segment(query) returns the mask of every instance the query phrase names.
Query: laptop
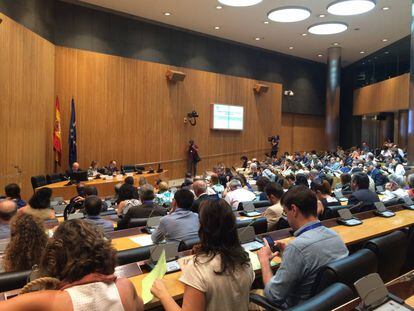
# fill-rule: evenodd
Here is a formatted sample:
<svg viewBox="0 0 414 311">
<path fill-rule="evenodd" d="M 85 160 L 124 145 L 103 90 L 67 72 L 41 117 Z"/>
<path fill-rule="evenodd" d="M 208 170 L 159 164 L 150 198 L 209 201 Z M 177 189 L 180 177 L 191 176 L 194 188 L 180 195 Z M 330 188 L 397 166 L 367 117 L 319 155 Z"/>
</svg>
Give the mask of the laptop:
<svg viewBox="0 0 414 311">
<path fill-rule="evenodd" d="M 342 189 L 336 189 L 338 190 L 334 190 L 335 197 L 341 202 L 346 202 L 349 200 L 343 196 Z"/>
<path fill-rule="evenodd" d="M 411 210 L 414 210 L 414 203 L 410 197 L 409 196 L 405 196 L 404 198 L 403 196 L 404 203 L 405 201 L 404 207 Z"/>
<path fill-rule="evenodd" d="M 388 218 L 391 217 L 395 216 L 395 213 L 392 211 L 388 210 L 385 206 L 383 202 L 375 202 L 374 204 L 377 210 L 374 211 L 375 214 L 379 216 Z"/>
<path fill-rule="evenodd" d="M 261 215 L 261 213 L 255 210 L 254 204 L 251 202 L 244 202 L 242 203 L 243 211 L 240 212 L 240 214 L 248 217 L 256 217 Z"/>
<path fill-rule="evenodd" d="M 161 255 L 163 250 L 165 250 L 165 253 L 167 264 L 166 274 L 167 273 L 175 272 L 181 270 L 178 261 L 177 262 L 178 256 L 178 243 L 166 243 L 164 244 L 159 244 L 155 245 L 150 248 L 150 259 L 148 263 L 149 268 L 152 270 L 155 266 L 159 259 Z"/>
<path fill-rule="evenodd" d="M 245 250 L 252 251 L 257 250 L 263 247 L 265 245 L 256 237 L 253 226 L 246 226 L 248 227 L 240 228 L 237 230 L 239 239 L 242 246 Z"/>
<path fill-rule="evenodd" d="M 156 228 L 159 226 L 162 216 L 155 216 L 147 219 L 147 223 L 145 228 L 141 231 L 148 233 L 149 234 L 153 234 L 151 233 L 155 232 Z"/>
</svg>

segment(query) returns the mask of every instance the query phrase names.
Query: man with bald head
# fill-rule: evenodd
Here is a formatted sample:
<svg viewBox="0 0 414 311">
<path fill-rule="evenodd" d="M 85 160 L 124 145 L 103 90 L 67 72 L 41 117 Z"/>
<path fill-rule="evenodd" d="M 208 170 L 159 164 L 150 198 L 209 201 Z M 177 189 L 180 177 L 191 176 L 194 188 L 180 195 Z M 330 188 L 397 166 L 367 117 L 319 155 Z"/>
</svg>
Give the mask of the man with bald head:
<svg viewBox="0 0 414 311">
<path fill-rule="evenodd" d="M 14 201 L 5 199 L 0 201 L 0 239 L 6 239 L 10 238 L 10 228 L 9 224 L 12 217 L 16 214 L 17 210 L 17 205 Z"/>
<path fill-rule="evenodd" d="M 192 186 L 195 195 L 195 199 L 191 209 L 193 212 L 198 213 L 199 211 L 200 203 L 205 200 L 206 200 L 210 199 L 207 193 L 207 185 L 205 181 L 203 180 L 195 180 Z"/>
</svg>

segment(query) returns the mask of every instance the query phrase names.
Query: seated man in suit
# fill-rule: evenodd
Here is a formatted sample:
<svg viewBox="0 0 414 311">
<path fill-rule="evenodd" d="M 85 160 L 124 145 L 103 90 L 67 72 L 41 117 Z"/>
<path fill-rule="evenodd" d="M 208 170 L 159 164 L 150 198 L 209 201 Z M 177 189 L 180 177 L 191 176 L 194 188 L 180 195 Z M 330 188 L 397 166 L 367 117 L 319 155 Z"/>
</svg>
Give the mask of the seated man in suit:
<svg viewBox="0 0 414 311">
<path fill-rule="evenodd" d="M 155 204 L 154 201 L 155 195 L 153 186 L 149 184 L 144 184 L 146 185 L 141 186 L 139 190 L 139 194 L 140 200 L 143 204 L 136 206 L 132 206 L 122 218 L 118 222 L 118 228 L 123 229 L 128 227 L 131 219 L 136 218 L 147 218 L 155 216 L 164 216 L 168 213 L 166 209 Z"/>
<path fill-rule="evenodd" d="M 194 213 L 199 213 L 199 207 L 201 202 L 205 200 L 209 199 L 209 197 L 207 193 L 207 185 L 205 181 L 203 180 L 197 180 L 192 184 L 193 189 L 196 199 L 195 199 L 191 209 Z"/>
<path fill-rule="evenodd" d="M 378 195 L 374 192 L 369 189 L 369 179 L 367 174 L 360 172 L 353 174 L 351 181 L 351 187 L 353 191 L 352 195 L 348 199 L 348 205 L 354 205 L 360 202 L 363 202 L 363 205 L 356 209 L 351 208 L 353 213 L 357 213 L 370 210 L 375 209 L 374 203 L 380 201 Z"/>
<path fill-rule="evenodd" d="M 115 174 L 119 171 L 117 167 L 117 162 L 115 160 L 111 160 L 108 165 L 108 166 L 104 168 L 104 171 L 105 175 L 111 175 Z"/>
<path fill-rule="evenodd" d="M 311 190 L 306 187 L 301 185 L 292 187 L 281 199 L 281 204 L 285 212 L 290 226 L 294 231 L 295 238 L 287 245 L 280 242 L 274 242 L 282 250 L 282 254 L 272 252 L 265 238 L 264 240 L 265 246 L 258 251 L 258 256 L 262 271 L 262 276 L 264 284 L 264 294 L 273 304 L 278 305 L 283 309 L 292 307 L 310 298 L 312 294 L 312 288 L 316 278 L 319 268 L 333 261 L 348 256 L 348 250 L 344 243 L 336 232 L 324 226 L 317 218 L 317 199 L 315 194 Z M 282 256 L 282 263 L 274 276 L 269 262 L 276 256 Z"/>
<path fill-rule="evenodd" d="M 84 203 L 84 207 L 86 216 L 86 221 L 87 221 L 101 227 L 103 229 L 104 233 L 108 233 L 114 231 L 113 223 L 110 221 L 102 218 L 100 215 L 102 209 L 103 203 L 101 199 L 95 195 L 91 195 L 86 198 Z"/>
<path fill-rule="evenodd" d="M 152 235 L 152 239 L 154 243 L 159 243 L 165 239 L 168 242 L 176 242 L 185 241 L 198 237 L 199 223 L 199 216 L 191 211 L 191 209 L 194 199 L 193 193 L 190 190 L 183 189 L 176 191 L 172 205 L 172 209 L 169 215 L 162 217 L 159 226 Z"/>
<path fill-rule="evenodd" d="M 73 162 L 73 163 L 71 167 L 71 168 L 66 171 L 66 175 L 67 177 L 71 177 L 72 173 L 81 171 L 80 166 L 78 162 Z"/>
</svg>

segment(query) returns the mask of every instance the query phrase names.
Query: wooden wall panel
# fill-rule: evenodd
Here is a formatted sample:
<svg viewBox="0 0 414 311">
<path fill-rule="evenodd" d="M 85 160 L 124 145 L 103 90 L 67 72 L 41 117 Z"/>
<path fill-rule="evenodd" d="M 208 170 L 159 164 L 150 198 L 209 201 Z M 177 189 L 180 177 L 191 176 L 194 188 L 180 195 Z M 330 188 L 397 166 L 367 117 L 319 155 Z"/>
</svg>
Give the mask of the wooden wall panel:
<svg viewBox="0 0 414 311">
<path fill-rule="evenodd" d="M 253 91 L 254 84 L 258 81 L 184 68 L 172 68 L 185 72 L 187 76 L 184 82 L 174 84 L 166 81 L 165 74 L 170 66 L 60 47 L 56 47 L 56 95 L 60 98 L 62 109 L 62 121 L 64 148 L 64 169 L 67 165 L 67 137 L 70 114 L 70 101 L 73 96 L 76 105 L 78 138 L 78 155 L 81 166 L 86 168 L 92 159 L 97 159 L 103 166 L 111 159 L 116 159 L 120 164 L 158 162 L 166 162 L 163 166 L 170 171 L 169 178 L 181 178 L 186 170 L 186 150 L 188 140 L 192 138 L 199 144 L 202 160 L 199 170 L 201 172 L 220 162 L 230 165 L 237 163 L 241 154 L 247 153 L 251 156 L 262 156 L 270 148 L 266 137 L 280 132 L 281 125 L 281 84 L 265 83 L 270 85 L 269 92 L 257 96 Z M 215 131 L 210 129 L 210 103 L 217 103 L 241 105 L 245 107 L 245 130 L 240 132 L 234 131 Z M 184 125 L 183 119 L 191 110 L 196 110 L 200 116 L 195 127 Z"/>
<path fill-rule="evenodd" d="M 307 151 L 315 150 L 320 151 L 327 149 L 327 141 L 325 135 L 325 118 L 317 116 L 283 113 L 282 116 L 282 123 L 280 149 L 280 155 L 284 152 Z"/>
<path fill-rule="evenodd" d="M 364 87 L 354 91 L 354 99 L 353 114 L 356 115 L 373 114 L 381 112 L 387 112 L 408 109 L 409 98 L 408 100 L 409 92 L 409 74 L 403 74 L 403 75 Z"/>
<path fill-rule="evenodd" d="M 37 174 L 42 174 L 53 171 L 53 152 L 52 147 L 54 108 L 54 67 L 55 63 L 54 54 L 54 45 L 15 22 L 1 13 L 0 18 L 4 20 L 0 26 L 0 137 L 2 148 L 0 155 L 0 193 L 3 193 L 3 186 L 10 182 L 18 182 L 15 166 L 19 166 L 23 172 L 22 178 L 23 194 L 26 198 L 31 194 L 30 177 Z"/>
</svg>

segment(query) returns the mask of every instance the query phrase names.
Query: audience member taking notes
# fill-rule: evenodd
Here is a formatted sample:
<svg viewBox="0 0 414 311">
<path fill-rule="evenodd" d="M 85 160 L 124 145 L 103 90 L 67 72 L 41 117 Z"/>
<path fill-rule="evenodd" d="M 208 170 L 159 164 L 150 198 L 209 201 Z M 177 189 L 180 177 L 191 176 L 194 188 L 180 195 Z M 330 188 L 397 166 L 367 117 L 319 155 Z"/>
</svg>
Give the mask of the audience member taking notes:
<svg viewBox="0 0 414 311">
<path fill-rule="evenodd" d="M 200 227 L 199 234 L 201 243 L 196 249 L 195 254 L 182 269 L 183 273 L 180 279 L 185 285 L 182 308 L 181 309 L 171 296 L 162 280 L 155 281 L 151 291 L 161 302 L 166 311 L 176 310 L 207 311 L 231 311 L 235 310 L 242 311 L 248 311 L 250 288 L 255 276 L 248 255 L 240 245 L 236 229 L 236 219 L 229 204 L 220 198 L 219 200 L 207 200 L 203 203 L 199 213 L 200 219 Z"/>
<path fill-rule="evenodd" d="M 311 290 L 319 268 L 337 259 L 343 258 L 348 255 L 348 251 L 344 243 L 336 232 L 323 226 L 317 219 L 317 199 L 314 193 L 305 186 L 294 186 L 282 197 L 281 202 L 288 221 L 290 226 L 294 231 L 295 238 L 287 245 L 279 242 L 275 242 L 282 252 L 281 254 L 272 252 L 266 240 L 264 238 L 265 246 L 259 250 L 258 255 L 262 270 L 263 281 L 265 287 L 264 291 L 265 295 L 273 304 L 281 306 L 283 308 L 291 307 L 300 303 L 311 297 Z M 282 256 L 282 263 L 274 276 L 272 272 L 270 262 L 275 256 Z"/>
</svg>

